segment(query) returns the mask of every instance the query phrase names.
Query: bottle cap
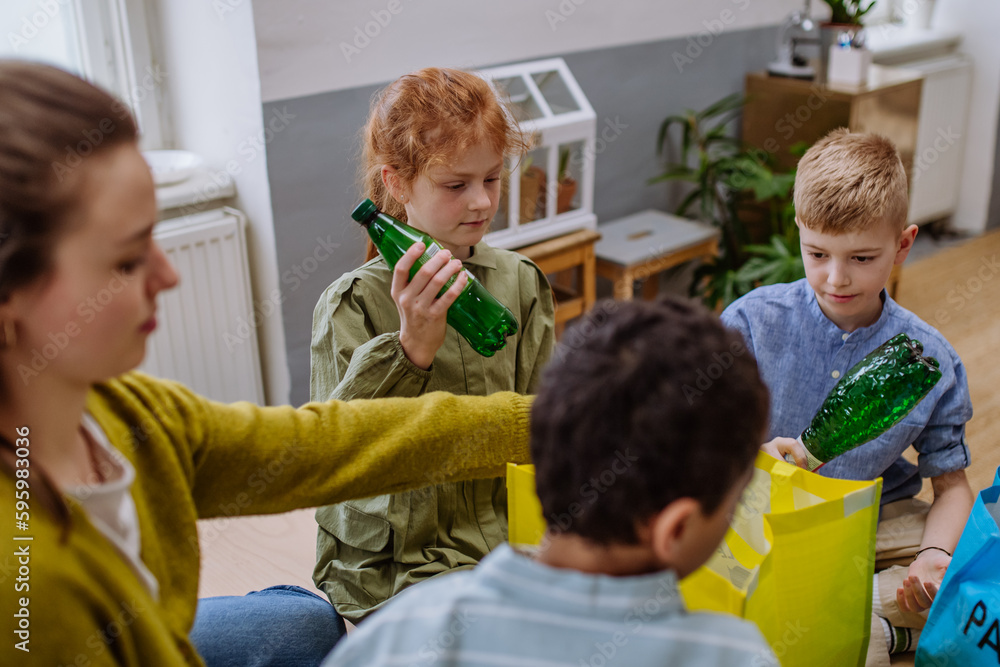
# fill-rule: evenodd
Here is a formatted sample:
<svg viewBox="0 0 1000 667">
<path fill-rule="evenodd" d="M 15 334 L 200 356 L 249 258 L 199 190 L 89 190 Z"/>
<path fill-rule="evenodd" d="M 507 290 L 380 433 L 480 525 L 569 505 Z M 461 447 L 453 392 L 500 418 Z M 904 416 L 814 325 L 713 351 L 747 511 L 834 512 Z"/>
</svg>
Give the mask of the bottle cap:
<svg viewBox="0 0 1000 667">
<path fill-rule="evenodd" d="M 366 198 L 360 202 L 352 212 L 351 217 L 356 221 L 363 224 L 366 223 L 374 216 L 378 213 L 378 208 L 370 199 Z"/>
</svg>

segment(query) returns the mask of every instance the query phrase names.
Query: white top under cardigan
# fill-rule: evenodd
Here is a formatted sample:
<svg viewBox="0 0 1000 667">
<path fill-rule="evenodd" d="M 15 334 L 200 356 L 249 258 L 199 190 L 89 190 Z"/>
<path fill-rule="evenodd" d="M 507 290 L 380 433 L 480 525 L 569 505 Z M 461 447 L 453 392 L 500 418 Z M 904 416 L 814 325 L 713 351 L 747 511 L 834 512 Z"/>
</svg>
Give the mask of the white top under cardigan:
<svg viewBox="0 0 1000 667">
<path fill-rule="evenodd" d="M 130 491 L 136 475 L 135 470 L 131 463 L 112 447 L 103 430 L 89 414 L 83 414 L 82 426 L 97 446 L 94 450 L 96 467 L 104 473 L 104 482 L 87 484 L 66 489 L 66 493 L 81 505 L 93 525 L 115 545 L 152 595 L 154 599 L 158 599 L 158 581 L 141 560 L 140 551 L 140 534 L 137 511 Z"/>
</svg>

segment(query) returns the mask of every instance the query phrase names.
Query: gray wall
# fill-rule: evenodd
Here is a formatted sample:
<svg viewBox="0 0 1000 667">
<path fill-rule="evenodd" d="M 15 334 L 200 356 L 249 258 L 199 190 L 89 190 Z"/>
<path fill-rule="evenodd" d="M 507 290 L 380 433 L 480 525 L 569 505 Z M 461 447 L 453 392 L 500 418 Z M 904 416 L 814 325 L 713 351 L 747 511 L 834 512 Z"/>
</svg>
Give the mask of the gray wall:
<svg viewBox="0 0 1000 667">
<path fill-rule="evenodd" d="M 277 112 L 294 115 L 294 121 L 268 144 L 267 155 L 283 301 L 283 315 L 292 383 L 291 400 L 294 405 L 308 400 L 310 336 L 313 306 L 327 285 L 362 262 L 365 236 L 359 226 L 348 217 L 360 194 L 356 186 L 358 135 L 366 117 L 370 98 L 379 85 L 266 103 L 262 113 L 267 119 Z M 724 96 L 742 90 L 745 73 L 764 68 L 774 54 L 775 28 L 720 33 L 705 47 L 694 46 L 685 38 L 567 54 L 563 56 L 597 113 L 598 135 L 609 123 L 620 129 L 596 157 L 595 212 L 600 223 L 648 208 L 670 210 L 677 202 L 665 185 L 647 185 L 646 180 L 660 172 L 655 143 L 662 118 L 687 108 L 702 108 Z M 678 68 L 674 54 L 697 56 Z"/>
<path fill-rule="evenodd" d="M 990 205 L 988 210 L 986 228 L 988 230 L 1000 228 L 1000 114 L 998 114 L 998 121 L 997 138 L 994 162 L 993 181 Z"/>
</svg>

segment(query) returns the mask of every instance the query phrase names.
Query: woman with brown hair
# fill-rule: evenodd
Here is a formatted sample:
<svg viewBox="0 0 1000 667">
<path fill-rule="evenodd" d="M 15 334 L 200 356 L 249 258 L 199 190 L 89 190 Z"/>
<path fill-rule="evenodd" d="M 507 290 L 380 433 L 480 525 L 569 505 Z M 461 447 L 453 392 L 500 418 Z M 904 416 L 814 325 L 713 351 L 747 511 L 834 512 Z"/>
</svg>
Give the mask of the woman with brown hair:
<svg viewBox="0 0 1000 667">
<path fill-rule="evenodd" d="M 74 76 L 48 66 L 0 60 L 0 464 L 0 540 L 15 554 L 0 572 L 0 608 L 6 640 L 0 650 L 2 664 L 87 665 L 201 665 L 203 652 L 213 664 L 317 664 L 343 625 L 324 600 L 301 591 L 236 599 L 236 615 L 214 614 L 212 625 L 191 642 L 197 604 L 199 551 L 195 519 L 220 515 L 273 513 L 422 486 L 430 473 L 454 480 L 499 475 L 505 460 L 526 461 L 529 400 L 510 392 L 480 399 L 436 394 L 417 399 L 314 403 L 298 408 L 213 403 L 179 385 L 132 371 L 144 356 L 146 339 L 156 326 L 156 295 L 176 284 L 178 277 L 151 235 L 157 215 L 152 179 L 137 146 L 136 126 L 128 110 L 104 92 Z M 430 283 L 444 263 L 430 263 L 414 279 Z M 278 471 L 262 485 L 249 482 L 261 468 Z M 410 252 L 398 265 L 405 276 L 417 255 Z"/>
</svg>

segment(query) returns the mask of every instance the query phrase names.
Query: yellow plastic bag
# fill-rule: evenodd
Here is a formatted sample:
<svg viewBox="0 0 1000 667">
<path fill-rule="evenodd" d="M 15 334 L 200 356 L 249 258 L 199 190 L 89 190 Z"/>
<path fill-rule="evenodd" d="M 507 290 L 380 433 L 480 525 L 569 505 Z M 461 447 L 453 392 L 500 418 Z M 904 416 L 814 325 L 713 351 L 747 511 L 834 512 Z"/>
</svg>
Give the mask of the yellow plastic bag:
<svg viewBox="0 0 1000 667">
<path fill-rule="evenodd" d="M 830 665 L 837 666 L 864 665 L 870 626 L 876 530 L 882 481 L 839 481 L 808 472 L 762 453 L 756 459 L 754 474 L 722 544 L 707 564 L 680 582 L 681 592 L 689 609 L 730 613 L 755 622 L 785 667 Z M 538 545 L 546 528 L 535 492 L 533 466 L 508 466 L 509 529 L 511 544 Z"/>
<path fill-rule="evenodd" d="M 785 667 L 801 665 L 864 665 L 870 629 L 876 530 L 882 481 L 842 481 L 816 475 L 762 453 L 758 455 L 752 480 L 738 508 L 724 542 L 710 562 L 681 582 L 682 593 L 690 609 L 724 611 L 755 622 Z"/>
<path fill-rule="evenodd" d="M 543 518 L 540 503 L 535 490 L 535 467 L 531 465 L 522 465 L 507 463 L 506 483 L 508 494 L 508 541 L 516 547 L 536 547 L 541 541 L 546 529 L 546 524 Z"/>
</svg>

